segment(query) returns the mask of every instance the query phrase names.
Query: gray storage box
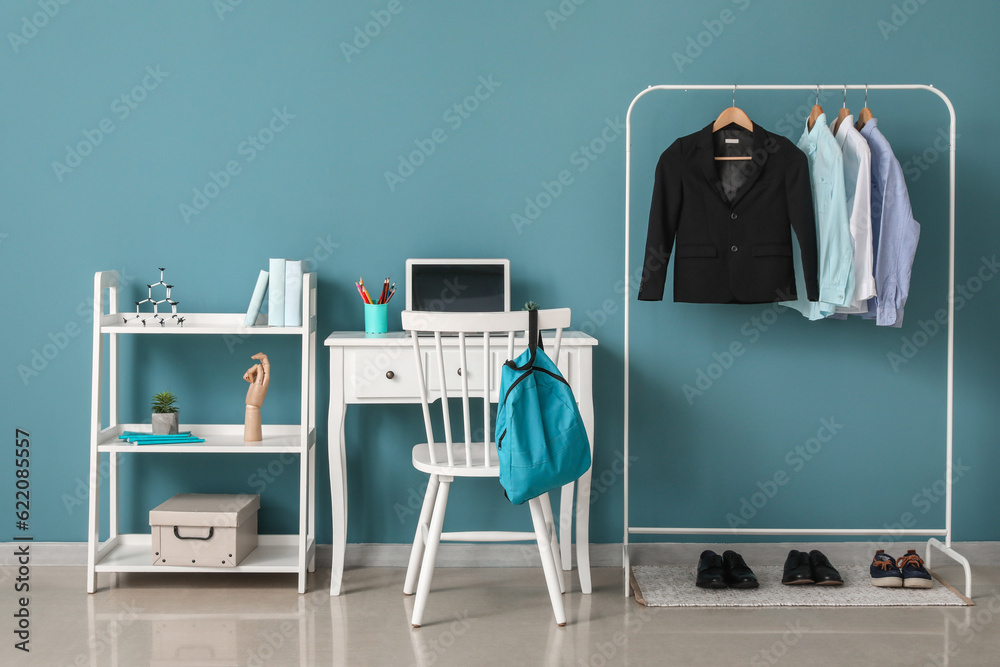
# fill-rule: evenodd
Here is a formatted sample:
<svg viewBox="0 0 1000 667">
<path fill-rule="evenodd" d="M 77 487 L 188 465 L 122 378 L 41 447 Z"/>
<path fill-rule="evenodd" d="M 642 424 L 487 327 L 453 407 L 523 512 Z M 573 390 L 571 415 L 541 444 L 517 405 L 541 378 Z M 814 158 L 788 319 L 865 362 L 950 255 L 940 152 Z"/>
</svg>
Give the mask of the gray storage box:
<svg viewBox="0 0 1000 667">
<path fill-rule="evenodd" d="M 236 567 L 257 545 L 257 515 L 260 505 L 260 495 L 188 494 L 178 494 L 150 511 L 149 521 L 152 531 L 153 565 L 200 567 Z"/>
</svg>

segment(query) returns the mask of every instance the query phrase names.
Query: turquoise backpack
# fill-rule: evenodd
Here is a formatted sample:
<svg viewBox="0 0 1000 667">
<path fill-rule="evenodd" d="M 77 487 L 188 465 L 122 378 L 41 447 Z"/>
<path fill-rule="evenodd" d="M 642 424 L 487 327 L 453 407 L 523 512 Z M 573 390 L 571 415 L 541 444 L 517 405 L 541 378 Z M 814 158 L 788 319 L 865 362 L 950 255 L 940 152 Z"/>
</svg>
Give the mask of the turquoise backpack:
<svg viewBox="0 0 1000 667">
<path fill-rule="evenodd" d="M 538 313 L 533 310 L 529 312 L 529 348 L 514 360 L 506 361 L 501 371 L 500 397 L 496 423 L 496 435 L 499 464 L 499 480 L 512 504 L 519 504 L 574 481 L 590 468 L 591 462 L 590 443 L 576 401 L 569 385 L 542 347 L 537 325 Z"/>
</svg>

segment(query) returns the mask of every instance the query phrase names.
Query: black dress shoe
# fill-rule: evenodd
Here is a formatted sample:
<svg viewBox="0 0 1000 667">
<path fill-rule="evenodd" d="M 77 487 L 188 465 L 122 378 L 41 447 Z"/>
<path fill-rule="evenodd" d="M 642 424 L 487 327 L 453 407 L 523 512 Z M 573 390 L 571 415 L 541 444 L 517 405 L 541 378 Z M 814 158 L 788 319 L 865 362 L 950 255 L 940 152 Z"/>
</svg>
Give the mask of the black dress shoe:
<svg viewBox="0 0 1000 667">
<path fill-rule="evenodd" d="M 782 584 L 798 585 L 799 584 L 810 584 L 814 583 L 809 553 L 803 552 L 792 549 L 789 553 L 784 564 L 782 580 Z"/>
<path fill-rule="evenodd" d="M 832 565 L 826 556 L 818 550 L 813 550 L 807 555 L 812 572 L 812 577 L 815 583 L 819 585 L 843 585 L 844 582 L 840 574 Z"/>
<path fill-rule="evenodd" d="M 731 588 L 738 589 L 751 589 L 759 587 L 759 583 L 754 573 L 745 562 L 741 555 L 731 550 L 724 552 L 722 559 L 723 561 L 724 579 Z"/>
<path fill-rule="evenodd" d="M 696 579 L 696 584 L 698 587 L 715 589 L 726 588 L 727 584 L 724 578 L 724 573 L 723 558 L 712 551 L 706 550 L 701 555 L 699 561 Z"/>
</svg>

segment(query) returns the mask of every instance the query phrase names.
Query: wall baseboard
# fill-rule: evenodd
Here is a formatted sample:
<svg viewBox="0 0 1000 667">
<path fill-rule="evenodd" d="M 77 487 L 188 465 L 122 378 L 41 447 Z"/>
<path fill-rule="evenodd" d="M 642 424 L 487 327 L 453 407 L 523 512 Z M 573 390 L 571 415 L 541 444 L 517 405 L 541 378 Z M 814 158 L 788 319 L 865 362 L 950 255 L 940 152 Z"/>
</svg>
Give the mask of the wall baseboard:
<svg viewBox="0 0 1000 667">
<path fill-rule="evenodd" d="M 702 550 L 711 549 L 720 553 L 726 549 L 733 549 L 742 554 L 750 565 L 781 565 L 789 549 L 819 548 L 836 564 L 868 564 L 877 545 L 870 542 L 822 542 L 811 545 L 800 543 L 649 543 L 631 544 L 630 551 L 632 564 L 680 564 L 694 566 Z M 532 543 L 518 544 L 442 544 L 438 552 L 437 567 L 538 567 L 540 563 L 536 546 Z M 410 550 L 410 544 L 347 544 L 345 567 L 407 567 Z M 87 544 L 79 542 L 31 542 L 31 565 L 38 566 L 85 566 L 87 561 Z M 975 566 L 1000 566 L 1000 542 L 955 542 L 952 546 Z M 592 567 L 621 567 L 621 543 L 591 544 L 590 550 Z M 26 543 L 1 543 L 0 567 L 17 565 L 16 548 Z M 915 548 L 923 556 L 925 542 L 914 542 L 888 546 L 887 551 L 898 558 L 907 548 Z M 330 567 L 332 559 L 331 545 L 317 545 L 317 567 Z M 934 552 L 934 564 L 943 564 L 951 560 L 938 552 Z"/>
</svg>

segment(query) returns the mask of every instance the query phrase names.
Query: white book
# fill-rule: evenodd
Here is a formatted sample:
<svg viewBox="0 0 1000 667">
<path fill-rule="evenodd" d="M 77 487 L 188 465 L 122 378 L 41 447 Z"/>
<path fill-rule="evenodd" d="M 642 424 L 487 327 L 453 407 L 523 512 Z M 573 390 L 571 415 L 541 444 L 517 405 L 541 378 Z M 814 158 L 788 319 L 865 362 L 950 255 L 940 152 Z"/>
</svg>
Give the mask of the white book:
<svg viewBox="0 0 1000 667">
<path fill-rule="evenodd" d="M 306 260 L 286 260 L 285 279 L 285 297 L 284 326 L 302 326 L 302 307 L 303 275 L 306 269 Z"/>
<path fill-rule="evenodd" d="M 282 258 L 271 258 L 269 262 L 268 318 L 268 326 L 284 326 L 285 302 L 285 284 L 286 260 Z"/>
<path fill-rule="evenodd" d="M 247 312 L 245 320 L 245 325 L 250 327 L 254 325 L 262 307 L 265 294 L 268 284 L 268 271 L 261 270 L 258 277 Z"/>
</svg>

